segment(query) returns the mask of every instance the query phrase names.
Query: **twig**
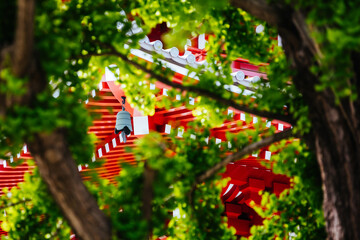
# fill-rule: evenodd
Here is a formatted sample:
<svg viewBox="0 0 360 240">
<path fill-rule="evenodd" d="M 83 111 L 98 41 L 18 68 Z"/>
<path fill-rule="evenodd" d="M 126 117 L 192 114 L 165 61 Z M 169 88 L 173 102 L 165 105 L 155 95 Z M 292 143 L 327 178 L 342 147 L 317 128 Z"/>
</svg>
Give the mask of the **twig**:
<svg viewBox="0 0 360 240">
<path fill-rule="evenodd" d="M 264 111 L 259 110 L 252 108 L 239 104 L 234 101 L 230 99 L 226 99 L 219 95 L 206 89 L 195 87 L 197 86 L 188 86 L 171 81 L 167 78 L 154 72 L 153 70 L 148 68 L 141 64 L 128 58 L 126 55 L 121 53 L 115 49 L 112 45 L 99 42 L 97 43 L 108 49 L 110 52 L 99 54 L 100 55 L 111 55 L 116 56 L 120 58 L 125 62 L 137 68 L 150 75 L 150 76 L 158 81 L 163 83 L 169 86 L 183 91 L 187 91 L 195 93 L 201 96 L 204 96 L 215 100 L 220 103 L 238 110 L 242 111 L 262 117 L 270 119 L 275 119 L 283 121 L 292 124 L 295 122 L 290 115 L 286 115 Z M 92 54 L 93 57 L 97 54 Z"/>
<path fill-rule="evenodd" d="M 1 210 L 16 206 L 27 202 L 31 201 L 31 199 L 27 199 L 14 203 L 9 204 L 4 206 L 4 205 L 0 207 Z"/>
<path fill-rule="evenodd" d="M 290 128 L 275 134 L 269 137 L 267 137 L 259 141 L 246 146 L 246 147 L 239 151 L 226 157 L 216 164 L 211 168 L 205 171 L 204 173 L 197 177 L 194 186 L 204 181 L 212 176 L 228 164 L 245 156 L 259 149 L 279 141 L 283 139 L 289 138 L 293 136 L 293 133 L 291 128 Z"/>
</svg>

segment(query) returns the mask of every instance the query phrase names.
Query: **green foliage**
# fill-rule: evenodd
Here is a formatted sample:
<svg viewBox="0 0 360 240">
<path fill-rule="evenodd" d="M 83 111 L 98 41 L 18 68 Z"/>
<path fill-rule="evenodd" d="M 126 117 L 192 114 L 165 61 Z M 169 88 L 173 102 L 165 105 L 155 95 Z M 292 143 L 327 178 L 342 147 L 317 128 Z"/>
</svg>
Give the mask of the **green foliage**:
<svg viewBox="0 0 360 240">
<path fill-rule="evenodd" d="M 172 2 L 161 1 L 153 3 L 140 2 L 146 6 L 136 10 L 143 18 L 145 23 L 154 25 L 165 20 L 173 30 L 167 39 L 171 44 L 180 45 L 184 43 L 178 40 L 182 35 L 193 36 L 205 32 L 215 34 L 210 36 L 207 49 L 207 60 L 210 64 L 205 68 L 191 69 L 199 78 L 199 82 L 195 84 L 197 88 L 210 90 L 213 94 L 226 99 L 234 99 L 238 102 L 256 108 L 272 112 L 284 113 L 284 108 L 296 121 L 295 132 L 303 134 L 310 131 L 311 126 L 307 117 L 309 108 L 302 102 L 302 96 L 296 90 L 291 77 L 295 73 L 291 71 L 282 51 L 272 39 L 277 36 L 277 31 L 266 24 L 253 18 L 246 13 L 242 11 L 228 7 L 207 7 L 197 15 L 192 12 L 197 10 L 196 5 L 192 6 L 190 1 Z M 274 196 L 262 202 L 270 206 L 262 215 L 270 219 L 265 221 L 265 225 L 253 231 L 260 236 L 253 235 L 255 239 L 273 238 L 277 236 L 289 238 L 289 233 L 295 233 L 297 239 L 318 239 L 325 238 L 324 225 L 321 208 L 321 181 L 319 171 L 315 160 L 309 154 L 303 144 L 294 147 L 293 143 L 286 147 L 282 146 L 282 153 L 275 156 L 273 161 L 279 161 L 273 168 L 276 173 L 287 174 L 295 179 L 294 187 L 278 199 Z M 257 88 L 253 96 L 234 95 L 224 90 L 224 86 L 232 81 L 228 76 L 231 71 L 229 62 L 237 57 L 247 58 L 256 63 L 263 62 L 269 62 L 270 66 L 265 68 L 269 80 L 264 79 L 256 85 Z M 201 120 L 203 125 L 218 126 L 226 117 L 220 114 L 227 107 L 201 96 L 193 108 L 195 115 Z M 246 131 L 236 136 L 227 135 L 235 149 L 239 149 L 249 143 L 249 139 L 256 141 L 258 134 L 265 129 L 258 126 L 255 131 Z M 262 23 L 266 30 L 257 35 L 253 28 Z M 287 160 L 286 165 L 278 159 Z M 289 224 L 289 219 L 294 219 L 294 223 Z M 174 9 L 184 9 L 179 13 Z M 300 156 L 293 156 L 296 151 Z M 297 159 L 295 163 L 289 159 Z M 250 100 L 256 95 L 255 101 Z M 226 56 L 220 55 L 226 51 Z M 160 7 L 155 9 L 153 4 Z M 280 211 L 280 216 L 275 214 Z M 290 211 L 284 211 L 287 207 Z M 234 143 L 235 138 L 238 142 Z"/>
<path fill-rule="evenodd" d="M 309 150 L 303 141 L 295 140 L 290 143 L 283 141 L 277 145 L 273 145 L 270 150 L 278 153 L 271 158 L 274 163 L 273 169 L 275 173 L 285 174 L 289 176 L 294 176 L 295 183 L 301 183 L 304 194 L 306 193 L 306 197 L 314 209 L 321 210 L 322 199 L 321 188 L 321 181 L 320 170 L 314 155 Z"/>
<path fill-rule="evenodd" d="M 32 108 L 16 106 L 12 111 L 8 111 L 6 119 L 0 119 L 1 124 L 0 131 L 2 135 L 8 137 L 0 142 L 1 152 L 3 158 L 8 158 L 9 149 L 13 155 L 16 155 L 22 147 L 25 141 L 31 141 L 34 133 L 41 132 L 49 132 L 58 127 L 68 129 L 67 134 L 67 140 L 71 147 L 74 157 L 78 162 L 78 164 L 85 163 L 90 160 L 93 153 L 93 145 L 91 137 L 87 133 L 87 129 L 92 122 L 91 119 L 81 103 L 77 102 L 78 99 L 73 95 L 67 95 L 56 99 L 45 93 L 43 95 L 39 95 L 38 100 L 34 103 L 38 106 Z M 82 139 L 80 143 L 79 145 L 79 139 Z M 11 141 L 9 145 L 9 140 Z"/>
<path fill-rule="evenodd" d="M 37 239 L 41 236 L 42 239 L 69 239 L 70 237 L 71 230 L 62 215 L 60 210 L 55 203 L 48 191 L 47 187 L 41 179 L 36 169 L 32 174 L 26 173 L 24 177 L 24 182 L 20 183 L 18 188 L 13 188 L 10 190 L 6 188 L 3 188 L 4 195 L 1 196 L 0 201 L 1 208 L 3 212 L 0 215 L 1 227 L 3 230 L 8 232 L 8 236 L 2 236 L 2 239 Z"/>
<path fill-rule="evenodd" d="M 267 129 L 263 120 L 254 125 L 254 129 L 245 129 L 238 134 L 226 133 L 231 148 L 226 141 L 217 145 L 212 137 L 206 144 L 211 128 L 220 126 L 226 119 L 231 119 L 226 112 L 228 107 L 214 100 L 189 92 L 183 92 L 173 89 L 168 91 L 168 97 L 156 98 L 157 91 L 149 91 L 149 84 L 156 81 L 140 70 L 121 60 L 113 51 L 126 55 L 160 76 L 171 79 L 173 74 L 169 69 L 164 69 L 160 59 L 155 58 L 153 64 L 147 64 L 130 55 L 130 48 L 138 47 L 138 42 L 158 23 L 166 22 L 172 30 L 165 38 L 168 44 L 182 49 L 186 39 L 205 33 L 209 34 L 207 49 L 207 66 L 194 69 L 189 67 L 189 73 L 194 74 L 200 79 L 197 83 L 191 78 L 184 79 L 184 85 L 207 91 L 215 96 L 257 109 L 277 113 L 287 113 L 296 120 L 295 131 L 302 134 L 310 131 L 311 126 L 307 118 L 308 110 L 292 83 L 292 72 L 284 54 L 273 39 L 277 36 L 277 30 L 241 10 L 230 7 L 226 1 L 206 0 L 188 1 L 146 1 L 80 0 L 58 1 L 37 1 L 35 24 L 35 43 L 36 53 L 47 76 L 47 88 L 27 106 L 16 106 L 6 111 L 6 117 L 0 116 L 0 159 L 7 159 L 19 152 L 24 142 L 31 141 L 34 134 L 61 128 L 66 130 L 67 142 L 78 165 L 87 163 L 92 167 L 90 160 L 94 150 L 92 137 L 86 134 L 92 120 L 82 103 L 88 98 L 88 93 L 95 88 L 103 72 L 104 67 L 115 66 L 110 68 L 118 78 L 129 102 L 147 114 L 153 115 L 155 107 L 171 108 L 183 105 L 192 109 L 198 120 L 190 123 L 182 138 L 177 137 L 178 130 L 173 130 L 170 136 L 162 137 L 155 133 L 140 139 L 134 153 L 139 162 L 137 166 L 123 166 L 115 186 L 97 176 L 86 184 L 97 200 L 99 206 L 111 219 L 114 239 L 121 237 L 125 239 L 142 239 L 150 233 L 155 238 L 166 234 L 171 239 L 234 239 L 234 229 L 227 229 L 226 218 L 222 216 L 224 210 L 219 195 L 226 182 L 217 175 L 200 184 L 196 183 L 196 178 L 222 159 L 228 151 L 235 152 L 252 142 L 274 133 L 274 128 Z M 257 210 L 265 218 L 264 225 L 252 229 L 252 239 L 288 238 L 292 233 L 294 239 L 318 239 L 325 238 L 321 207 L 321 180 L 316 162 L 303 143 L 295 141 L 272 146 L 272 151 L 282 150 L 272 157 L 273 171 L 293 177 L 292 187 L 278 198 L 265 192 L 263 204 L 266 208 Z M 352 100 L 357 97 L 351 84 L 350 52 L 359 49 L 359 26 L 355 24 L 360 18 L 354 1 L 346 2 L 334 1 L 330 4 L 319 1 L 296 1 L 299 8 L 311 7 L 308 17 L 309 26 L 321 50 L 317 59 L 321 64 L 312 68 L 313 72 L 320 75 L 317 90 L 332 89 L 338 98 L 348 97 Z M 9 230 L 9 238 L 16 239 L 69 238 L 70 230 L 35 170 L 34 175 L 26 175 L 25 182 L 10 191 L 5 189 L 1 202 L 7 216 L 1 216 L 3 230 Z M 231 62 L 239 57 L 247 58 L 253 63 L 271 63 L 265 69 L 268 78 L 256 84 L 252 95 L 235 94 L 225 89 L 227 85 L 232 84 Z M 1 69 L 0 93 L 16 96 L 26 93 L 27 79 L 16 79 L 9 70 L 11 66 L 8 62 L 5 69 Z M 0 19 L 0 48 L 13 39 L 15 0 L 8 3 L 0 3 L 0 13 L 6 8 L 9 21 L 5 18 Z M 144 173 L 148 167 L 155 172 L 153 189 L 151 221 L 145 221 L 142 210 L 143 204 Z M 133 18 L 143 29 L 143 33 L 129 34 L 132 24 L 128 17 Z M 265 27 L 263 32 L 257 34 L 254 30 L 259 23 Z M 172 211 L 179 211 L 181 217 L 171 217 Z M 189 97 L 196 99 L 194 105 L 189 104 Z"/>
<path fill-rule="evenodd" d="M 300 6 L 305 7 L 311 6 L 307 21 L 311 27 L 312 33 L 317 43 L 321 50 L 317 59 L 319 65 L 313 68 L 313 72 L 319 74 L 319 82 L 315 90 L 322 91 L 326 89 L 331 89 L 335 96 L 337 103 L 343 98 L 353 100 L 358 97 L 353 84 L 353 65 L 351 57 L 352 54 L 359 51 L 360 47 L 359 39 L 360 35 L 360 27 L 356 24 L 360 19 L 360 15 L 356 8 L 358 1 L 332 1 L 328 2 L 306 1 L 301 1 Z"/>
<path fill-rule="evenodd" d="M 147 27 L 152 28 L 159 23 L 166 22 L 168 27 L 172 28 L 172 32 L 166 38 L 176 46 L 181 47 L 185 46 L 186 38 L 197 36 L 200 33 L 208 32 L 211 29 L 209 25 L 212 17 L 210 11 L 215 7 L 222 9 L 226 6 L 226 2 L 213 0 L 209 1 L 202 0 L 192 1 L 163 1 L 159 0 L 153 1 L 148 1 L 140 0 L 137 7 L 132 10 L 132 14 L 139 14 Z"/>
<path fill-rule="evenodd" d="M 0 86 L 0 93 L 5 94 L 9 95 L 7 96 L 13 95 L 17 96 L 22 95 L 26 92 L 25 84 L 27 81 L 27 79 L 23 79 L 17 78 L 13 76 L 8 68 L 4 68 L 6 69 L 2 69 L 0 73 L 0 77 L 4 82 L 5 83 Z"/>
<path fill-rule="evenodd" d="M 219 175 L 214 176 L 207 184 L 195 184 L 196 177 L 219 160 L 224 153 L 213 140 L 206 144 L 205 139 L 209 132 L 189 131 L 185 132 L 182 139 L 177 138 L 175 132 L 170 136 L 171 140 L 165 139 L 158 133 L 152 133 L 138 140 L 138 148 L 134 149 L 134 153 L 139 162 L 137 166 L 122 165 L 122 169 L 118 178 L 118 185 L 114 186 L 103 180 L 96 179 L 97 185 L 92 185 L 88 183 L 90 191 L 96 196 L 101 209 L 110 216 L 113 224 L 114 236 L 121 236 L 126 239 L 142 239 L 151 231 L 153 238 L 166 235 L 173 239 L 234 239 L 234 231 L 227 227 L 226 220 L 222 215 L 224 210 L 219 195 L 227 180 L 221 180 Z M 153 196 L 150 200 L 152 204 L 151 222 L 146 222 L 143 215 L 143 204 L 144 172 L 150 169 L 155 172 L 152 188 Z M 172 217 L 173 210 L 181 213 L 180 217 Z M 193 141 L 191 135 L 195 136 L 199 141 Z"/>
<path fill-rule="evenodd" d="M 293 188 L 286 190 L 278 197 L 273 194 L 264 193 L 262 197 L 262 201 L 261 205 L 266 207 L 265 211 L 260 207 L 255 207 L 260 216 L 264 218 L 263 225 L 259 226 L 253 226 L 251 229 L 251 236 L 249 239 L 255 240 L 260 239 L 325 239 L 326 237 L 323 215 L 322 211 L 313 208 L 303 189 L 304 185 L 296 181 Z"/>
<path fill-rule="evenodd" d="M 326 237 L 322 207 L 322 200 L 321 181 L 319 169 L 313 155 L 309 152 L 304 143 L 295 140 L 290 143 L 283 141 L 280 144 L 271 146 L 270 151 L 277 152 L 272 158 L 268 165 L 272 165 L 275 173 L 293 176 L 291 183 L 291 188 L 282 192 L 279 197 L 268 192 L 264 192 L 262 195 L 261 207 L 255 207 L 255 209 L 264 220 L 264 225 L 252 227 L 250 239 L 272 239 L 276 238 L 283 239 L 325 239 Z"/>
</svg>

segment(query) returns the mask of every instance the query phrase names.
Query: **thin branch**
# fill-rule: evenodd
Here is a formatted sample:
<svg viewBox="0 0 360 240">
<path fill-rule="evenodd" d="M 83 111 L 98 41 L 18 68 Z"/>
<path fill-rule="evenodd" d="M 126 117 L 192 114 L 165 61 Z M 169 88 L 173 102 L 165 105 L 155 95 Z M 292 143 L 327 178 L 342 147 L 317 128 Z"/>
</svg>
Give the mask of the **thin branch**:
<svg viewBox="0 0 360 240">
<path fill-rule="evenodd" d="M 31 201 L 31 199 L 27 199 L 17 202 L 6 205 L 0 206 L 0 208 L 1 210 L 16 206 L 22 204 L 26 203 L 27 202 Z"/>
<path fill-rule="evenodd" d="M 195 182 L 194 186 L 197 184 L 202 182 L 209 178 L 215 174 L 221 169 L 231 162 L 235 161 L 257 150 L 276 142 L 280 141 L 280 140 L 289 138 L 293 136 L 293 133 L 291 128 L 290 128 L 275 134 L 269 137 L 264 138 L 257 142 L 252 143 L 241 150 L 224 158 L 218 163 L 198 177 L 197 178 Z"/>
<path fill-rule="evenodd" d="M 33 52 L 34 34 L 34 20 L 35 4 L 35 0 L 18 0 L 17 22 L 16 27 L 14 46 L 14 54 L 12 63 L 15 76 L 20 77 L 24 77 L 32 61 L 33 60 L 31 56 Z"/>
<path fill-rule="evenodd" d="M 290 115 L 286 115 L 264 111 L 259 110 L 255 109 L 239 104 L 234 101 L 230 99 L 226 99 L 219 95 L 206 89 L 200 88 L 195 87 L 197 86 L 186 86 L 182 84 L 176 83 L 163 76 L 156 73 L 152 70 L 147 68 L 143 65 L 139 63 L 128 58 L 126 55 L 119 52 L 111 45 L 102 43 L 100 43 L 110 50 L 110 52 L 101 55 L 112 55 L 116 56 L 120 58 L 125 62 L 139 69 L 148 74 L 153 78 L 162 83 L 173 88 L 179 89 L 179 90 L 192 92 L 202 96 L 210 98 L 220 103 L 238 110 L 242 111 L 262 117 L 270 119 L 275 119 L 283 121 L 291 124 L 295 122 Z"/>
<path fill-rule="evenodd" d="M 155 177 L 155 171 L 149 166 L 147 162 L 145 162 L 144 171 L 144 185 L 142 203 L 143 201 L 143 212 L 144 218 L 148 225 L 148 235 L 145 239 L 151 239 L 152 233 L 152 227 L 151 220 L 152 210 L 153 190 L 153 184 Z"/>
</svg>

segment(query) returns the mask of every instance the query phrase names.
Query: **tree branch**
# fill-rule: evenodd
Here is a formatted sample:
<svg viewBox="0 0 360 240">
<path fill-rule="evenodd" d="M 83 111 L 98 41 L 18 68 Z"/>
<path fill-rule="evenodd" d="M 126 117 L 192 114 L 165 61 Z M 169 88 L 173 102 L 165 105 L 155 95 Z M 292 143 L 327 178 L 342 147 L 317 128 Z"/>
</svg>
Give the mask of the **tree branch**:
<svg viewBox="0 0 360 240">
<path fill-rule="evenodd" d="M 3 104 L 0 107 L 0 115 L 4 115 L 6 111 L 16 105 L 29 106 L 36 96 L 39 93 L 45 89 L 46 85 L 46 76 L 42 69 L 38 59 L 34 56 L 34 29 L 35 7 L 35 0 L 17 0 L 17 12 L 14 42 L 10 45 L 3 48 L 0 53 L 0 70 L 7 68 L 11 68 L 11 74 L 20 79 L 26 78 L 28 79 L 21 84 L 24 84 L 23 88 L 27 89 L 26 93 L 19 95 L 13 94 L 8 92 L 0 93 L 0 100 Z M 0 78 L 0 84 L 7 81 Z"/>
<path fill-rule="evenodd" d="M 27 72 L 32 60 L 34 36 L 34 24 L 35 4 L 35 0 L 18 0 L 17 22 L 16 27 L 14 46 L 14 51 L 13 55 L 12 68 L 15 76 L 20 78 L 25 76 Z"/>
<path fill-rule="evenodd" d="M 0 206 L 0 208 L 1 210 L 6 209 L 10 207 L 13 207 L 18 205 L 23 204 L 27 202 L 31 201 L 31 199 L 24 199 L 26 200 L 22 200 L 18 202 L 13 203 L 6 205 L 4 205 Z"/>
<path fill-rule="evenodd" d="M 102 43 L 100 43 L 110 50 L 110 52 L 101 55 L 112 55 L 116 56 L 120 58 L 125 62 L 139 69 L 148 74 L 153 78 L 162 83 L 166 85 L 183 91 L 187 91 L 195 93 L 201 96 L 207 97 L 215 100 L 220 103 L 238 110 L 242 111 L 262 117 L 270 119 L 275 119 L 283 121 L 292 124 L 295 122 L 290 115 L 286 115 L 264 111 L 259 110 L 252 108 L 239 104 L 234 101 L 230 99 L 225 99 L 221 96 L 214 93 L 206 89 L 200 88 L 195 87 L 197 86 L 186 86 L 182 84 L 176 83 L 163 76 L 156 73 L 152 70 L 147 68 L 141 64 L 128 58 L 126 55 L 119 52 L 111 45 Z"/>
<path fill-rule="evenodd" d="M 104 240 L 111 239 L 111 225 L 107 216 L 99 209 L 96 201 L 83 183 L 75 162 L 69 149 L 66 139 L 66 132 L 62 129 L 57 129 L 50 133 L 40 133 L 34 134 L 33 139 L 27 143 L 29 149 L 39 169 L 40 174 L 42 178 L 47 185 L 54 199 L 59 206 L 77 236 L 82 239 L 98 239 Z"/>
<path fill-rule="evenodd" d="M 281 140 L 289 138 L 293 136 L 292 128 L 288 128 L 288 129 L 265 138 L 257 142 L 252 143 L 241 150 L 224 158 L 221 161 L 205 172 L 202 175 L 198 176 L 194 184 L 195 187 L 195 185 L 204 181 L 212 176 L 228 164 L 245 156 L 259 149 Z"/>
<path fill-rule="evenodd" d="M 51 132 L 41 132 L 35 133 L 27 139 L 27 144 L 32 155 L 39 169 L 40 174 L 42 178 L 47 185 L 54 199 L 59 206 L 67 220 L 78 237 L 82 239 L 111 239 L 111 224 L 108 218 L 99 208 L 95 199 L 90 193 L 83 183 L 75 162 L 66 140 L 66 132 L 62 129 L 57 128 Z M 0 115 L 5 115 L 6 111 L 16 104 L 23 106 L 31 106 L 37 95 L 45 90 L 48 85 L 48 79 L 40 63 L 41 58 L 35 55 L 34 40 L 34 28 L 35 0 L 18 0 L 17 18 L 14 42 L 12 45 L 1 50 L 0 57 L 0 68 L 7 67 L 11 67 L 12 74 L 19 79 L 28 78 L 24 87 L 27 90 L 25 94 L 18 96 L 11 93 L 0 94 Z M 10 57 L 10 66 L 3 64 L 3 57 Z M 4 98 L 7 101 L 1 102 Z"/>
<path fill-rule="evenodd" d="M 143 212 L 144 218 L 148 225 L 148 232 L 146 238 L 147 239 L 151 239 L 152 233 L 151 217 L 152 213 L 152 209 L 153 191 L 153 184 L 155 177 L 155 171 L 151 168 L 147 162 L 145 162 L 144 171 L 144 187 L 142 196 L 143 208 Z"/>
</svg>

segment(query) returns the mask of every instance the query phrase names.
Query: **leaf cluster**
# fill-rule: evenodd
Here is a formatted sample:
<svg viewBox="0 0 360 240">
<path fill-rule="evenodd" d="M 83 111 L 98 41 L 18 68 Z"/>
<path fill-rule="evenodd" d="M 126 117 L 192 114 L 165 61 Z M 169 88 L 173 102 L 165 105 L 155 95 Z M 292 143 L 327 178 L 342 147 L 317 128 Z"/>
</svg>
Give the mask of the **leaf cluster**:
<svg viewBox="0 0 360 240">
<path fill-rule="evenodd" d="M 2 188 L 3 194 L 0 199 L 1 208 L 3 212 L 0 215 L 0 219 L 2 222 L 1 227 L 4 231 L 9 232 L 7 236 L 2 235 L 2 239 L 56 239 L 65 239 L 70 238 L 71 230 L 51 196 L 45 184 L 41 179 L 37 170 L 35 169 L 32 174 L 26 173 L 24 176 L 24 182 L 20 183 L 18 188 L 13 188 L 10 190 L 6 188 Z"/>
</svg>

